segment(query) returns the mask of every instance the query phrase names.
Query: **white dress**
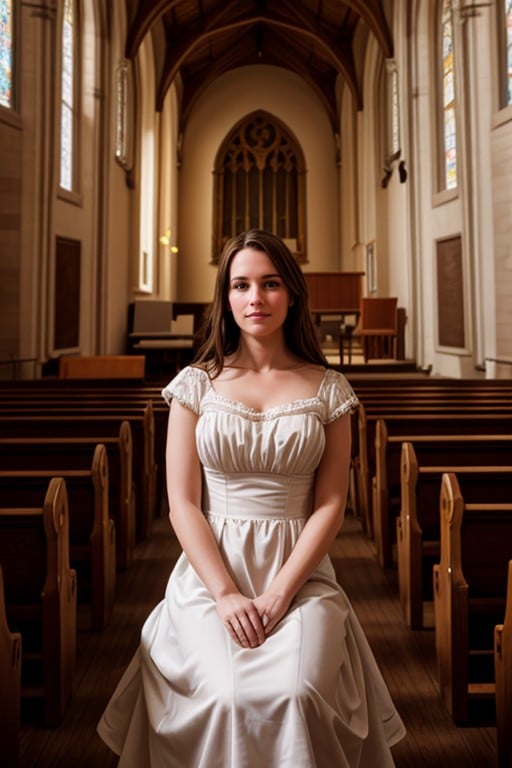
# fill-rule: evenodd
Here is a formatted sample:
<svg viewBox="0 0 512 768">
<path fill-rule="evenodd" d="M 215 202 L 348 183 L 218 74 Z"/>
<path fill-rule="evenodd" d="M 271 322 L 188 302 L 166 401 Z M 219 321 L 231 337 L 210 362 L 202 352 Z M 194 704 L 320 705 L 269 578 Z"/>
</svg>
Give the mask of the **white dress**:
<svg viewBox="0 0 512 768">
<path fill-rule="evenodd" d="M 155 607 L 143 626 L 140 645 L 97 726 L 100 736 L 120 757 L 120 768 L 385 768 L 394 764 L 389 747 L 404 736 L 404 729 L 350 602 L 337 582 L 330 559 L 326 557 L 295 598 L 288 613 L 258 649 L 243 649 L 232 641 L 218 617 L 212 597 L 182 553 L 169 578 L 164 599 Z M 196 441 L 204 476 L 203 510 L 213 530 L 221 552 L 241 591 L 248 596 L 261 595 L 290 553 L 311 511 L 314 476 L 325 446 L 324 425 L 354 407 L 357 399 L 343 375 L 328 369 L 316 396 L 260 412 L 217 395 L 205 371 L 187 366 L 162 391 L 168 402 L 174 397 L 198 414 Z"/>
</svg>

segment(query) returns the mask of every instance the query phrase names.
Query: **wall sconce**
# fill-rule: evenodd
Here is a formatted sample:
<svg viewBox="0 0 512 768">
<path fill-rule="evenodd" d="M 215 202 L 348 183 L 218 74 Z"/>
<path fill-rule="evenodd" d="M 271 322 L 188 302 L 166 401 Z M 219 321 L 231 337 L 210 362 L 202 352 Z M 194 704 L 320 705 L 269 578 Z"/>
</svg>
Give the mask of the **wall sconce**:
<svg viewBox="0 0 512 768">
<path fill-rule="evenodd" d="M 388 167 L 384 169 L 384 175 L 381 180 L 381 188 L 386 189 L 389 183 L 392 173 L 392 167 Z"/>
</svg>

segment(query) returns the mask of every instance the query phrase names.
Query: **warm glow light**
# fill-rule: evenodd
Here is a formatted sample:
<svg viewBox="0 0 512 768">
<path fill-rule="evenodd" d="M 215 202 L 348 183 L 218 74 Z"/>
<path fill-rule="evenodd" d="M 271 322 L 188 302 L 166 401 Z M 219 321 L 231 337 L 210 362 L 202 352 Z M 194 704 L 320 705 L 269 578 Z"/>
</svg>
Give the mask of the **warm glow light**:
<svg viewBox="0 0 512 768">
<path fill-rule="evenodd" d="M 159 241 L 164 246 L 169 248 L 170 252 L 176 254 L 178 253 L 178 247 L 174 245 L 171 245 L 171 231 L 169 228 L 164 235 L 160 236 Z"/>
</svg>

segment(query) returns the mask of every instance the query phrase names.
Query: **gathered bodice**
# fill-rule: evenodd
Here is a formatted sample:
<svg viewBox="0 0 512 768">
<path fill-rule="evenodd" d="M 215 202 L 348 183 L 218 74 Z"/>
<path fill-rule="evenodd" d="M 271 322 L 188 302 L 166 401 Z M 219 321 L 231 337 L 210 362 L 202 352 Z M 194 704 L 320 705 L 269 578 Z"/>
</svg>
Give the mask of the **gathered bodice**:
<svg viewBox="0 0 512 768">
<path fill-rule="evenodd" d="M 357 400 L 345 377 L 335 371 L 327 370 L 315 396 L 282 404 L 263 411 L 257 411 L 241 403 L 227 399 L 216 392 L 206 372 L 197 368 L 187 367 L 162 392 L 167 401 L 174 397 L 197 414 L 196 445 L 204 476 L 202 506 L 205 514 L 240 520 L 260 519 L 287 520 L 305 519 L 311 511 L 314 476 L 325 447 L 325 425 L 350 409 Z"/>
<path fill-rule="evenodd" d="M 205 408 L 198 421 L 196 432 L 197 447 L 204 474 L 203 509 L 206 513 L 245 519 L 256 518 L 289 519 L 305 517 L 311 510 L 311 496 L 314 474 L 322 455 L 325 442 L 323 426 L 317 414 L 302 412 L 301 402 L 290 410 L 289 405 L 273 410 L 272 418 L 247 413 L 245 407 L 238 404 L 214 399 Z"/>
</svg>

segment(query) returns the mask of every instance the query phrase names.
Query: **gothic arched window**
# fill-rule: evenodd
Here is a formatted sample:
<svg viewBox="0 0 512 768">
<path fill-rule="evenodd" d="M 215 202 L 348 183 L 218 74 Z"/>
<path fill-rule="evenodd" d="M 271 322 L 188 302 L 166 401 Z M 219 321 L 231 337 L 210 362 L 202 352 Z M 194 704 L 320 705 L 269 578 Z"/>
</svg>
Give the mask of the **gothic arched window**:
<svg viewBox="0 0 512 768">
<path fill-rule="evenodd" d="M 438 64 L 440 105 L 439 113 L 440 158 L 439 189 L 450 190 L 457 188 L 457 145 L 456 122 L 455 56 L 454 45 L 452 0 L 442 0 L 441 11 L 439 18 L 441 47 Z"/>
<path fill-rule="evenodd" d="M 307 262 L 305 228 L 305 166 L 303 154 L 297 141 L 277 119 L 262 111 L 257 111 L 244 118 L 225 139 L 217 155 L 214 172 L 214 228 L 212 262 L 217 263 L 224 244 L 231 237 L 253 227 L 262 228 L 275 234 L 283 240 L 301 263 Z"/>
<path fill-rule="evenodd" d="M 61 105 L 60 116 L 60 167 L 59 184 L 61 189 L 71 192 L 76 190 L 77 184 L 77 135 L 79 91 L 78 84 L 78 16 L 76 0 L 64 0 L 61 33 L 61 77 L 60 100 Z"/>
</svg>

